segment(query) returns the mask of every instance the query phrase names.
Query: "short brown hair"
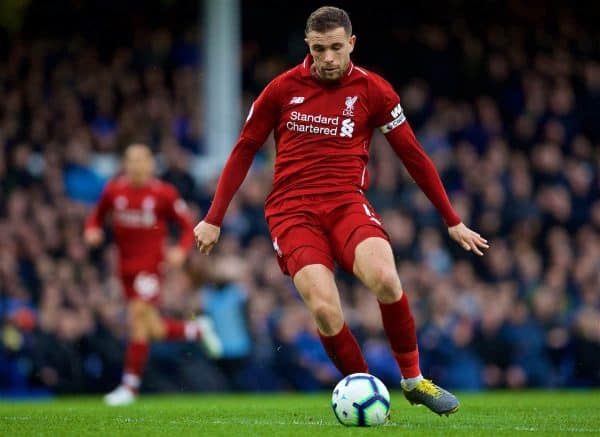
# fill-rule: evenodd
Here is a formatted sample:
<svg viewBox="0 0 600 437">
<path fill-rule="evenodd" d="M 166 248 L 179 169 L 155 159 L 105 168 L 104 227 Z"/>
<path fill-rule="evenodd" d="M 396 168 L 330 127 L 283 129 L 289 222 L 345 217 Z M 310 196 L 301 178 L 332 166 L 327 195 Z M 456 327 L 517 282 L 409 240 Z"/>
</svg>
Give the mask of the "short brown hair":
<svg viewBox="0 0 600 437">
<path fill-rule="evenodd" d="M 343 27 L 347 35 L 352 35 L 352 25 L 348 13 L 344 10 L 336 7 L 328 6 L 323 6 L 314 11 L 309 17 L 306 22 L 305 35 L 312 31 L 323 33 L 335 29 L 339 27 Z"/>
</svg>

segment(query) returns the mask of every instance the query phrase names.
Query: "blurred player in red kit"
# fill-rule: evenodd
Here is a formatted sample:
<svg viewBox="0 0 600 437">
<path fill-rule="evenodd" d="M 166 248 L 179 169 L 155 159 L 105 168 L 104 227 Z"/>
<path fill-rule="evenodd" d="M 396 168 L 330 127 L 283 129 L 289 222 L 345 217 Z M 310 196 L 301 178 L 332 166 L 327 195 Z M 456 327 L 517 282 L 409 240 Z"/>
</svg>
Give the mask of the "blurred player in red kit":
<svg viewBox="0 0 600 437">
<path fill-rule="evenodd" d="M 110 217 L 115 240 L 118 249 L 121 281 L 128 303 L 128 325 L 129 335 L 122 383 L 112 392 L 105 396 L 105 402 L 110 405 L 124 405 L 132 403 L 135 399 L 149 352 L 149 342 L 161 340 L 179 340 L 200 341 L 209 356 L 216 357 L 220 355 L 221 345 L 210 320 L 202 316 L 190 321 L 166 319 L 161 316 L 157 307 L 160 298 L 161 282 L 165 265 L 172 268 L 181 268 L 193 243 L 192 222 L 186 205 L 173 186 L 154 177 L 154 160 L 150 149 L 142 144 L 131 144 L 126 151 L 124 161 L 124 173 L 108 183 L 99 202 L 88 218 L 85 225 L 85 241 L 91 246 L 97 246 L 104 241 L 102 226 L 105 218 Z M 180 234 L 179 243 L 164 253 L 169 221 L 178 223 Z"/>
<path fill-rule="evenodd" d="M 335 263 L 354 275 L 373 291 L 378 300 L 384 328 L 402 375 L 401 385 L 407 399 L 414 404 L 423 404 L 436 413 L 449 415 L 459 409 L 457 398 L 421 375 L 414 320 L 398 275 L 389 239 L 378 216 L 364 194 L 368 185 L 367 164 L 371 137 L 376 128 L 382 132 L 413 178 L 441 214 L 448 227 L 449 235 L 465 249 L 480 255 L 488 246 L 486 240 L 463 224 L 453 209 L 437 172 L 428 156 L 424 153 L 405 117 L 397 94 L 389 83 L 378 75 L 353 64 L 350 57 L 356 41 L 347 12 L 333 7 L 322 7 L 311 14 L 306 23 L 305 37 L 310 53 L 301 64 L 282 74 L 269 83 L 251 107 L 239 138 L 223 170 L 210 210 L 194 230 L 197 245 L 202 253 L 209 253 L 218 240 L 222 221 L 229 203 L 245 177 L 255 155 L 273 129 L 276 143 L 276 158 L 272 191 L 266 199 L 265 214 L 282 271 L 290 276 L 316 322 L 322 343 L 331 360 L 344 375 L 369 370 L 355 338 L 345 322 L 333 273 Z"/>
</svg>

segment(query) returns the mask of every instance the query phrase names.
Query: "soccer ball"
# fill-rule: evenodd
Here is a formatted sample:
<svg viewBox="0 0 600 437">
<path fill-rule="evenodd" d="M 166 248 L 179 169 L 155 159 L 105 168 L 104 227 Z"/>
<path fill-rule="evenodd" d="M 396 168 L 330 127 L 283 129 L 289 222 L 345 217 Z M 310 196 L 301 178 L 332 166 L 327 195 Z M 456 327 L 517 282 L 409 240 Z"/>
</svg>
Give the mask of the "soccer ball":
<svg viewBox="0 0 600 437">
<path fill-rule="evenodd" d="M 390 396 L 388 390 L 381 380 L 372 375 L 365 373 L 356 373 L 344 377 L 336 386 L 333 391 L 332 398 L 332 405 L 333 411 L 336 417 L 341 424 L 347 426 L 376 426 L 385 423 L 388 419 L 390 407 Z"/>
</svg>

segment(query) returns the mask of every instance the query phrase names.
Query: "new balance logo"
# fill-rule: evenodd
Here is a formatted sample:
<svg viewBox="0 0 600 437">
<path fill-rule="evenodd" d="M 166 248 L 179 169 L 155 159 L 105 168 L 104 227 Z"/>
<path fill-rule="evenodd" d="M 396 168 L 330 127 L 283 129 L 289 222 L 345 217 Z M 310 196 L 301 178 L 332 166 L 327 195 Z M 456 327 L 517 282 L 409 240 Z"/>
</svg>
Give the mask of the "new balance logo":
<svg viewBox="0 0 600 437">
<path fill-rule="evenodd" d="M 345 137 L 352 138 L 355 124 L 351 119 L 343 119 L 342 124 L 340 132 L 340 137 Z"/>
<path fill-rule="evenodd" d="M 394 119 L 399 117 L 399 116 L 403 114 L 403 110 L 400 104 L 397 104 L 391 112 L 391 115 Z"/>
<path fill-rule="evenodd" d="M 305 97 L 301 96 L 295 96 L 290 100 L 289 104 L 300 104 L 304 102 Z"/>
</svg>

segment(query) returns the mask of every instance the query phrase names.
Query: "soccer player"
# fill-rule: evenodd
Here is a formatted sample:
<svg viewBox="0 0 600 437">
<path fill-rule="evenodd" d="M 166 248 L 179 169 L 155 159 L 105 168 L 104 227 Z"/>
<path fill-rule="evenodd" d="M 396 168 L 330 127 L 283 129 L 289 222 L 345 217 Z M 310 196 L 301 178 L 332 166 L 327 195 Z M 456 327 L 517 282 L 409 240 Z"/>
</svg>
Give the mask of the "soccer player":
<svg viewBox="0 0 600 437">
<path fill-rule="evenodd" d="M 389 239 L 378 216 L 364 194 L 368 184 L 367 164 L 371 137 L 376 128 L 382 132 L 413 178 L 435 206 L 447 224 L 450 237 L 465 249 L 481 256 L 488 242 L 466 226 L 453 210 L 439 176 L 430 159 L 423 151 L 405 117 L 397 94 L 389 83 L 378 75 L 354 64 L 350 59 L 356 40 L 348 14 L 343 9 L 323 6 L 312 13 L 306 22 L 305 39 L 310 52 L 301 64 L 277 77 L 268 84 L 251 107 L 241 133 L 219 179 L 213 202 L 207 214 L 194 230 L 197 245 L 202 253 L 208 254 L 218 240 L 222 221 L 229 203 L 245 177 L 255 155 L 273 128 L 276 142 L 276 155 L 273 188 L 266 200 L 265 214 L 281 269 L 290 276 L 316 322 L 322 343 L 330 359 L 344 375 L 369 370 L 355 338 L 345 322 L 333 273 L 335 263 L 354 275 L 373 291 L 378 300 L 384 328 L 402 375 L 401 385 L 407 399 L 414 404 L 423 404 L 436 413 L 446 415 L 458 411 L 459 403 L 455 396 L 421 376 L 414 320 L 398 275 Z"/>
<path fill-rule="evenodd" d="M 177 340 L 200 341 L 209 356 L 219 357 L 222 346 L 213 329 L 211 321 L 203 316 L 187 322 L 162 318 L 157 307 L 160 298 L 161 282 L 166 263 L 170 268 L 180 268 L 183 264 L 187 253 L 193 244 L 192 221 L 185 204 L 173 186 L 154 178 L 154 159 L 149 148 L 142 144 L 132 144 L 126 150 L 124 160 L 124 173 L 108 183 L 99 202 L 86 221 L 84 239 L 91 246 L 98 246 L 104 239 L 102 225 L 105 218 L 110 216 L 118 250 L 121 281 L 128 303 L 128 344 L 126 349 L 125 366 L 121 385 L 104 397 L 106 403 L 113 406 L 130 404 L 135 401 L 143 372 L 149 353 L 149 342 L 161 340 Z M 168 250 L 165 257 L 163 248 L 167 236 L 169 220 L 178 223 L 180 234 L 178 244 Z"/>
</svg>

